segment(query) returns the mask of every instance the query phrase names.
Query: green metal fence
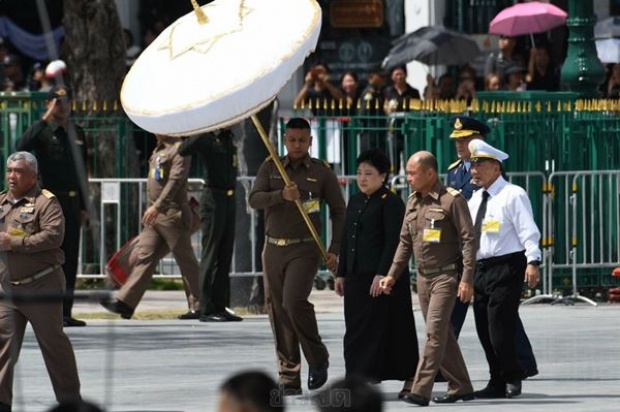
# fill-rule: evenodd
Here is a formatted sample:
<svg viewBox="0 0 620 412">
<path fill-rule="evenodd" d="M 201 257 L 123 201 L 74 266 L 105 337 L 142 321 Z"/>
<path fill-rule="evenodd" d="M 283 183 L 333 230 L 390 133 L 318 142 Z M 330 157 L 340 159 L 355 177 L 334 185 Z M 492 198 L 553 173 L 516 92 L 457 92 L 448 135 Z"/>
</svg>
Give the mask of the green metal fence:
<svg viewBox="0 0 620 412">
<path fill-rule="evenodd" d="M 404 112 L 386 116 L 382 114 L 370 115 L 366 113 L 381 113 L 381 106 L 365 107 L 366 102 L 360 101 L 350 105 L 339 102 L 318 101 L 304 107 L 295 107 L 293 113 L 313 120 L 315 143 L 319 157 L 328 158 L 339 175 L 355 175 L 355 156 L 365 147 L 379 147 L 389 153 L 394 165 L 393 174 L 398 175 L 406 156 L 418 150 L 428 150 L 436 155 L 441 169 L 445 170 L 456 157 L 454 145 L 448 137 L 452 129 L 451 117 L 467 112 L 484 121 L 492 128 L 488 141 L 511 155 L 505 165 L 508 172 L 528 172 L 550 174 L 554 171 L 601 170 L 616 170 L 620 164 L 620 100 L 579 100 L 575 94 L 538 92 L 509 93 L 505 92 L 487 93 L 481 92 L 469 106 L 463 101 L 408 101 Z M 89 170 L 91 177 L 145 177 L 145 163 L 154 145 L 152 135 L 136 127 L 125 115 L 117 102 L 74 102 L 72 119 L 86 130 L 90 149 Z M 3 167 L 7 155 L 13 150 L 15 141 L 33 121 L 40 118 L 45 109 L 43 93 L 0 93 L 0 130 L 2 137 L 0 160 Z M 534 210 L 543 210 L 544 195 L 553 196 L 553 206 L 557 211 L 566 209 L 564 192 L 570 189 L 543 184 L 540 188 L 529 188 Z M 554 233 L 568 233 L 567 222 L 561 218 L 550 222 Z M 596 268 L 596 273 L 580 271 L 590 285 L 593 278 L 600 279 L 608 274 Z M 618 227 L 618 217 L 612 216 L 607 220 L 612 227 Z M 542 240 L 544 247 L 552 246 L 556 240 L 548 238 Z M 558 259 L 567 260 L 564 250 L 556 250 Z M 516 175 L 514 182 L 523 185 L 525 181 Z M 322 116 L 312 116 L 318 108 Z M 282 132 L 285 119 L 281 119 L 280 128 Z M 561 278 L 560 283 L 565 284 L 567 279 Z M 200 176 L 197 169 L 192 176 Z"/>
</svg>

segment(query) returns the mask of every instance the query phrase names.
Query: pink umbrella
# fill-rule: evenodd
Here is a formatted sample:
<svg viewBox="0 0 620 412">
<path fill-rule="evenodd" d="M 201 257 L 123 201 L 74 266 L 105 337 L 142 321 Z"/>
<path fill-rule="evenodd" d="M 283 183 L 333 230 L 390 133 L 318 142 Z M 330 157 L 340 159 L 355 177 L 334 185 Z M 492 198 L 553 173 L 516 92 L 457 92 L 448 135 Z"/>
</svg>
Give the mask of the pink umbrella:
<svg viewBox="0 0 620 412">
<path fill-rule="evenodd" d="M 496 15 L 494 19 L 490 22 L 489 33 L 494 34 L 512 37 L 522 35 L 545 32 L 551 29 L 565 24 L 568 15 L 565 11 L 551 4 L 533 1 L 535 2 L 521 3 L 506 8 Z"/>
</svg>

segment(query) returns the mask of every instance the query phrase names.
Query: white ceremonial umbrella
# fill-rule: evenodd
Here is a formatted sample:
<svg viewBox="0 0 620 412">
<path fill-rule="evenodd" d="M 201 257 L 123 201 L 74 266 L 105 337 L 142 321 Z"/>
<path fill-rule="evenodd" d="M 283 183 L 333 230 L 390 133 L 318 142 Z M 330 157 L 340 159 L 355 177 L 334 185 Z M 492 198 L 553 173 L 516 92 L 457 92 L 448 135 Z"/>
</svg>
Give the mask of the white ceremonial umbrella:
<svg viewBox="0 0 620 412">
<path fill-rule="evenodd" d="M 263 128 L 255 114 L 270 103 L 296 70 L 314 49 L 318 40 L 321 24 L 321 10 L 316 0 L 216 0 L 200 8 L 195 0 L 191 0 L 195 11 L 180 18 L 164 30 L 141 54 L 131 68 L 122 84 L 121 103 L 129 118 L 140 127 L 152 133 L 175 136 L 193 135 L 232 125 L 251 116 L 278 169 L 287 185 L 292 184 Z M 301 203 L 297 201 L 297 205 L 325 260 L 328 254 Z"/>
<path fill-rule="evenodd" d="M 269 104 L 316 45 L 321 27 L 321 10 L 316 0 L 216 0 L 210 3 L 180 18 L 163 31 L 141 54 L 126 76 L 121 91 L 121 103 L 129 118 L 140 127 L 150 132 L 177 136 L 195 134 L 231 125 L 256 113 Z M 203 12 L 207 20 L 200 23 L 197 12 Z"/>
</svg>

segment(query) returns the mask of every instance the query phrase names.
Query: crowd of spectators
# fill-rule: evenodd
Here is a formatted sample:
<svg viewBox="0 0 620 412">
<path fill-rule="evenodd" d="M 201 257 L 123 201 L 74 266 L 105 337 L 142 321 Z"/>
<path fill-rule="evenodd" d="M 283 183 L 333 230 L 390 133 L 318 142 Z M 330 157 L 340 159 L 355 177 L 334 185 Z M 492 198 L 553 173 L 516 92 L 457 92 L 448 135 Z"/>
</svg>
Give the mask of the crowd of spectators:
<svg viewBox="0 0 620 412">
<path fill-rule="evenodd" d="M 294 102 L 295 107 L 312 108 L 315 115 L 323 107 L 340 109 L 345 108 L 348 114 L 365 114 L 376 113 L 379 106 L 384 115 L 406 110 L 405 105 L 413 99 L 430 100 L 449 99 L 472 101 L 480 91 L 510 91 L 514 92 L 531 91 L 561 91 L 560 76 L 561 62 L 552 61 L 548 42 L 539 40 L 517 48 L 517 39 L 501 35 L 498 41 L 498 50 L 487 55 L 484 61 L 484 68 L 477 71 L 473 68 L 473 62 L 459 67 L 448 67 L 445 73 L 436 78 L 429 73 L 426 78 L 426 84 L 422 93 L 407 83 L 407 71 L 405 66 L 398 66 L 386 71 L 379 67 L 371 67 L 367 73 L 346 71 L 339 78 L 331 75 L 328 65 L 324 62 L 314 63 L 306 74 L 305 82 Z M 620 94 L 620 63 L 606 65 L 607 74 L 605 83 L 601 86 L 602 98 L 618 98 Z M 321 106 L 317 107 L 317 102 L 323 102 Z M 337 103 L 331 104 L 334 99 Z"/>
<path fill-rule="evenodd" d="M 522 47 L 518 48 L 516 38 L 501 36 L 498 41 L 498 51 L 491 53 L 486 57 L 483 71 L 477 72 L 469 63 L 459 67 L 450 67 L 436 79 L 429 72 L 423 94 L 407 83 L 407 71 L 405 66 L 397 66 L 386 72 L 379 67 L 373 67 L 363 73 L 347 70 L 338 78 L 332 77 L 327 63 L 320 61 L 313 63 L 305 76 L 305 81 L 294 102 L 295 107 L 309 107 L 311 101 L 338 101 L 337 107 L 344 106 L 352 115 L 357 109 L 368 110 L 370 100 L 374 103 L 379 100 L 383 112 L 387 114 L 401 110 L 404 101 L 411 98 L 424 100 L 451 99 L 472 101 L 478 91 L 561 91 L 560 78 L 561 62 L 553 62 L 548 45 L 545 41 L 536 40 L 536 44 L 530 44 L 529 52 Z M 60 74 L 66 73 L 66 67 L 62 61 L 35 61 L 22 54 L 5 39 L 0 38 L 0 91 L 47 91 L 55 84 Z M 142 52 L 159 34 L 166 26 L 166 21 L 154 18 L 149 24 L 139 42 L 135 41 L 131 30 L 123 29 L 126 49 L 126 65 L 127 71 Z M 620 63 L 606 65 L 606 81 L 599 87 L 603 98 L 618 98 L 620 94 Z"/>
</svg>

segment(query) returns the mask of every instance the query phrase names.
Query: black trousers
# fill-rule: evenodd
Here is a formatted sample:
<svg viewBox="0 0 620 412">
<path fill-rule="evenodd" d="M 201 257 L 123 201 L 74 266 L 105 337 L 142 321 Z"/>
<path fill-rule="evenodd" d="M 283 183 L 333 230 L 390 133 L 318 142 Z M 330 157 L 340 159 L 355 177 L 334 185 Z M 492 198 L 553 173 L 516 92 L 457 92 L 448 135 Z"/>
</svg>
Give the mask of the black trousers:
<svg viewBox="0 0 620 412">
<path fill-rule="evenodd" d="M 509 381 L 521 380 L 524 372 L 517 358 L 516 346 L 515 342 L 518 319 L 518 310 L 523 284 L 524 275 L 527 264 L 524 252 L 521 252 L 478 261 L 474 281 L 474 313 L 477 333 L 484 350 L 489 365 L 492 385 L 501 385 Z"/>
<path fill-rule="evenodd" d="M 516 349 L 518 359 L 524 369 L 529 373 L 537 372 L 537 362 L 530 342 L 523 325 L 522 321 L 519 316 L 517 321 L 516 340 Z M 457 298 L 451 317 L 451 321 L 454 333 L 457 341 L 466 317 L 467 311 L 469 307 L 469 303 L 463 303 Z"/>
<path fill-rule="evenodd" d="M 78 196 L 70 196 L 66 194 L 58 193 L 52 191 L 59 200 L 65 220 L 65 228 L 64 239 L 61 247 L 65 256 L 65 261 L 62 266 L 66 281 L 66 290 L 65 297 L 63 301 L 63 317 L 71 317 L 74 298 L 74 292 L 76 280 L 79 255 L 81 222 L 80 219 L 80 202 Z"/>
<path fill-rule="evenodd" d="M 230 282 L 229 275 L 234 248 L 236 212 L 236 203 L 234 194 L 230 197 L 226 190 L 207 188 L 203 194 L 201 205 L 202 229 L 202 252 L 200 266 L 200 274 L 199 278 L 201 291 L 200 306 L 201 313 L 206 315 L 221 312 L 230 306 Z"/>
</svg>

